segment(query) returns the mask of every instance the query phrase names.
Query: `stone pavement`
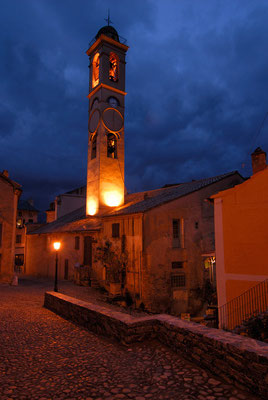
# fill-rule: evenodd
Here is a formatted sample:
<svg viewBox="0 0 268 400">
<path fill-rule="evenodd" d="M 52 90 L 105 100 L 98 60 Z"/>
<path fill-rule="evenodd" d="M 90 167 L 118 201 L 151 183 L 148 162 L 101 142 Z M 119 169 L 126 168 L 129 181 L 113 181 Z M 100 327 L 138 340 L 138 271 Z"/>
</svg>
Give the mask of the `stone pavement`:
<svg viewBox="0 0 268 400">
<path fill-rule="evenodd" d="M 149 399 L 214 400 L 253 400 L 258 398 L 221 381 L 205 371 L 185 360 L 168 348 L 155 341 L 125 346 L 87 331 L 61 318 L 43 307 L 44 291 L 51 290 L 51 281 L 23 280 L 18 287 L 0 285 L 0 400 L 23 399 L 89 399 L 109 400 L 124 399 L 145 400 Z M 58 286 L 63 288 L 64 283 Z"/>
</svg>

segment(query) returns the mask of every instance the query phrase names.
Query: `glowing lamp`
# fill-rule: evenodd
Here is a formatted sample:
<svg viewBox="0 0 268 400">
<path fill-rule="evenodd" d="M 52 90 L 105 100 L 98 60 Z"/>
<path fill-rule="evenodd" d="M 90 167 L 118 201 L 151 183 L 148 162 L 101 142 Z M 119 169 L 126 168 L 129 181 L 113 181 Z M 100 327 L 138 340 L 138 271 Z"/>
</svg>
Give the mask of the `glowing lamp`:
<svg viewBox="0 0 268 400">
<path fill-rule="evenodd" d="M 123 197 L 121 193 L 117 191 L 112 191 L 108 192 L 105 192 L 104 195 L 104 201 L 106 205 L 110 207 L 114 207 L 118 206 L 122 203 Z"/>
<path fill-rule="evenodd" d="M 59 242 L 54 242 L 53 245 L 54 249 L 57 251 L 60 249 L 61 245 L 61 243 Z"/>
<path fill-rule="evenodd" d="M 55 268 L 55 273 L 54 290 L 56 292 L 58 292 L 58 250 L 60 249 L 61 245 L 61 243 L 59 242 L 55 242 L 54 241 L 53 246 L 56 251 Z"/>
<path fill-rule="evenodd" d="M 92 216 L 96 214 L 97 212 L 97 207 L 98 209 L 97 202 L 94 198 L 92 198 L 87 201 L 87 215 L 91 215 Z"/>
</svg>

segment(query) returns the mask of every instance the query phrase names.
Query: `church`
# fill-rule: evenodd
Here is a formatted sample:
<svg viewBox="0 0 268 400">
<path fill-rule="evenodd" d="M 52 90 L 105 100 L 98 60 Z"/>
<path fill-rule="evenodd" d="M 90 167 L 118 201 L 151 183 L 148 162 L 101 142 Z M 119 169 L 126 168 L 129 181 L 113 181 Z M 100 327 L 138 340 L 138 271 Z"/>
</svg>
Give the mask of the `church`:
<svg viewBox="0 0 268 400">
<path fill-rule="evenodd" d="M 90 67 L 89 88 L 88 155 L 86 188 L 79 188 L 78 192 L 72 191 L 58 197 L 54 207 L 49 212 L 49 223 L 32 232 L 28 232 L 26 253 L 25 274 L 43 277 L 53 277 L 55 272 L 55 251 L 52 244 L 56 241 L 62 243 L 59 252 L 59 278 L 73 280 L 96 287 L 102 287 L 112 296 L 127 296 L 131 298 L 135 306 L 154 312 L 190 313 L 197 316 L 207 299 L 205 288 L 208 283 L 215 288 L 215 266 L 214 213 L 213 204 L 209 199 L 212 195 L 243 182 L 243 177 L 236 171 L 216 176 L 179 184 L 169 185 L 158 189 L 129 194 L 126 191 L 124 181 L 124 130 L 126 54 L 129 48 L 111 25 L 107 25 L 100 29 L 87 51 Z"/>
</svg>

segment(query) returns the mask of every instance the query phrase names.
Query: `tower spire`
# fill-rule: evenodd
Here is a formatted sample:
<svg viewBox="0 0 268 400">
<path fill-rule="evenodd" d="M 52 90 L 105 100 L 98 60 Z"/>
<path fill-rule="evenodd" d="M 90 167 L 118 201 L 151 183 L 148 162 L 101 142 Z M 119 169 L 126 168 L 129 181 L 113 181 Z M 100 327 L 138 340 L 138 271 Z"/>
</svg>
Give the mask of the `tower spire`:
<svg viewBox="0 0 268 400">
<path fill-rule="evenodd" d="M 110 11 L 108 8 L 108 18 L 105 19 L 106 22 L 107 20 L 107 24 L 109 27 L 111 23 L 113 23 L 110 18 Z"/>
</svg>

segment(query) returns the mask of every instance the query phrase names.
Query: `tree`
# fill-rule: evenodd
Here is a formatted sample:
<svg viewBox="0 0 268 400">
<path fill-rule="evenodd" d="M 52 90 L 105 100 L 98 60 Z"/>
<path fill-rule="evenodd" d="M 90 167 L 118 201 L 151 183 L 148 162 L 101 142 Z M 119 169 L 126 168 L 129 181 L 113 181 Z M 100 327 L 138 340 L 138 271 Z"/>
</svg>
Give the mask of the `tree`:
<svg viewBox="0 0 268 400">
<path fill-rule="evenodd" d="M 122 276 L 126 269 L 128 261 L 128 254 L 126 250 L 122 251 L 117 247 L 113 247 L 113 244 L 109 240 L 105 240 L 107 241 L 102 242 L 100 246 L 97 247 L 95 256 L 95 260 L 101 262 L 107 271 L 107 280 L 112 283 L 122 283 Z"/>
</svg>

